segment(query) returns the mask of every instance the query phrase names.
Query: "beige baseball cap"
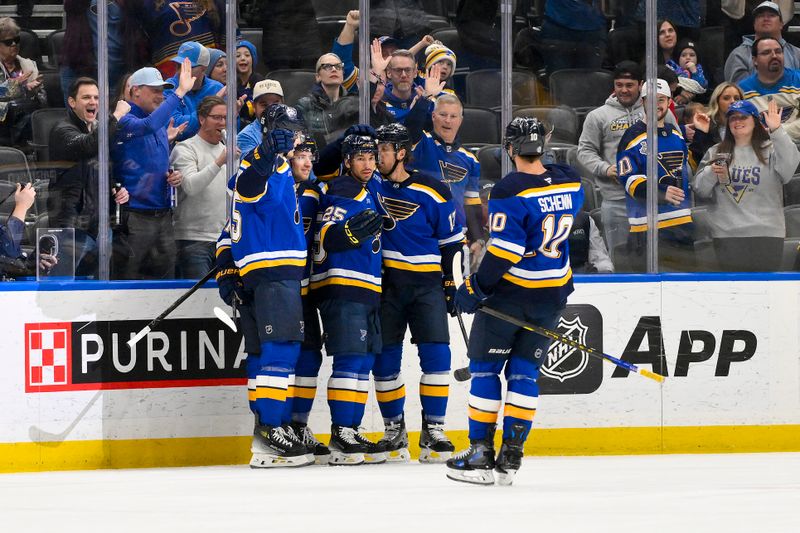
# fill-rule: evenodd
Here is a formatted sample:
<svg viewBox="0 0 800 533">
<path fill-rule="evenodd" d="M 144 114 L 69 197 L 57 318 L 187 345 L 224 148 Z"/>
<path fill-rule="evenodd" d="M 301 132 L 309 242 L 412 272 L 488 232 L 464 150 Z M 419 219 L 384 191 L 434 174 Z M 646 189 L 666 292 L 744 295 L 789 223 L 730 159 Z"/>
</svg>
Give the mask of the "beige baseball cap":
<svg viewBox="0 0 800 533">
<path fill-rule="evenodd" d="M 274 80 L 266 79 L 255 84 L 253 88 L 253 101 L 266 94 L 275 94 L 283 97 L 284 95 L 280 82 Z"/>
</svg>

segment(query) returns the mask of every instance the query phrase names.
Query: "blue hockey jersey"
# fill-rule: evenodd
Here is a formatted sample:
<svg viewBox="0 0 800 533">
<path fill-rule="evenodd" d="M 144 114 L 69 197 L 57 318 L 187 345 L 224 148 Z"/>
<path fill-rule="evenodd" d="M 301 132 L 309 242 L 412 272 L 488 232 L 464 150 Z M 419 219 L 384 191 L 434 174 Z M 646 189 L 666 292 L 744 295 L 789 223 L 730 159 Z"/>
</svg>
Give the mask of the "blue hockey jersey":
<svg viewBox="0 0 800 533">
<path fill-rule="evenodd" d="M 302 219 L 303 231 L 305 236 L 306 248 L 309 252 L 309 258 L 313 253 L 314 238 L 316 231 L 316 217 L 320 203 L 321 191 L 315 181 L 309 180 L 296 183 L 296 193 L 299 207 Z M 313 261 L 309 260 L 306 264 L 304 271 L 303 279 L 301 283 L 301 292 L 303 296 L 307 295 L 309 290 L 310 276 Z"/>
<path fill-rule="evenodd" d="M 572 274 L 569 258 L 568 238 L 576 214 L 583 204 L 584 194 L 578 174 L 570 167 L 563 165 L 547 165 L 545 173 L 538 175 L 516 172 L 509 173 L 492 189 L 488 206 L 490 235 L 486 253 L 477 273 L 478 284 L 486 293 L 502 294 L 516 299 L 558 306 L 573 290 Z"/>
<path fill-rule="evenodd" d="M 447 184 L 451 190 L 456 210 L 456 221 L 462 226 L 466 225 L 465 205 L 480 205 L 480 200 L 478 182 L 480 178 L 480 165 L 477 158 L 473 153 L 457 144 L 448 145 L 435 135 L 425 131 L 419 141 L 414 145 L 412 161 L 405 167 L 409 170 L 415 170 L 434 177 Z"/>
<path fill-rule="evenodd" d="M 377 307 L 380 303 L 381 285 L 381 243 L 378 237 L 362 243 L 359 247 L 336 250 L 326 242 L 327 234 L 334 226 L 343 224 L 354 215 L 362 211 L 370 209 L 381 212 L 376 199 L 365 185 L 349 175 L 342 175 L 320 186 L 322 193 L 320 200 L 317 223 L 318 227 L 314 245 L 314 262 L 310 283 L 312 294 L 316 300 L 339 299 L 354 301 Z"/>
<path fill-rule="evenodd" d="M 383 250 L 384 284 L 402 285 L 407 284 L 429 284 L 437 287 L 441 285 L 443 269 L 450 274 L 453 256 L 461 247 L 464 239 L 461 225 L 456 221 L 455 206 L 449 189 L 442 182 L 418 172 L 413 172 L 404 182 L 397 183 L 381 178 L 374 179 L 377 185 L 376 195 L 387 216 L 381 240 Z"/>
<path fill-rule="evenodd" d="M 246 287 L 253 288 L 259 279 L 273 280 L 302 280 L 308 255 L 302 220 L 295 191 L 295 184 L 289 164 L 283 157 L 272 158 L 263 150 L 263 146 L 258 146 L 242 160 L 234 187 L 230 221 L 230 250 Z"/>
<path fill-rule="evenodd" d="M 658 229 L 673 228 L 669 233 L 681 234 L 693 231 L 690 198 L 690 172 L 691 156 L 679 129 L 668 123 L 658 129 L 658 188 L 659 192 L 658 215 Z M 618 177 L 625 190 L 630 233 L 647 232 L 647 206 L 646 202 L 647 158 L 646 126 L 643 121 L 639 121 L 627 130 L 620 141 L 617 158 Z M 682 188 L 686 198 L 678 207 L 664 201 L 664 193 L 669 185 Z M 674 229 L 680 226 L 687 226 L 678 230 Z"/>
</svg>

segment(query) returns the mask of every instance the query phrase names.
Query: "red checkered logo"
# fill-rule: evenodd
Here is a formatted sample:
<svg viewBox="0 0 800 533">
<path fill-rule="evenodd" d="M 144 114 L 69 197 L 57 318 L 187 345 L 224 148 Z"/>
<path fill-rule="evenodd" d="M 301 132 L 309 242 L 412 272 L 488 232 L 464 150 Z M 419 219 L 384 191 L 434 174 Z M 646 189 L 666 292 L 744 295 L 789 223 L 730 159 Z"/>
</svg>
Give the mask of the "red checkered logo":
<svg viewBox="0 0 800 533">
<path fill-rule="evenodd" d="M 38 323 L 25 325 L 26 385 L 26 392 L 36 392 L 69 389 L 71 372 L 71 322 L 64 323 Z"/>
</svg>

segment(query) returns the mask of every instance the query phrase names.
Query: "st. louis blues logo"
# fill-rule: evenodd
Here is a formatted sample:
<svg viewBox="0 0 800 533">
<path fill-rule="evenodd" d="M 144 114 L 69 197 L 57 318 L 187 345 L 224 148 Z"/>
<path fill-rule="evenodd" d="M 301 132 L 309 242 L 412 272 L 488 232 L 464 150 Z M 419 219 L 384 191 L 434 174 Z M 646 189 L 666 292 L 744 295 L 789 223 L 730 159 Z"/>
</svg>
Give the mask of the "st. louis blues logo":
<svg viewBox="0 0 800 533">
<path fill-rule="evenodd" d="M 439 162 L 441 171 L 442 181 L 446 183 L 458 183 L 465 179 L 468 173 L 468 169 L 454 164 L 450 162 L 440 161 Z"/>
<path fill-rule="evenodd" d="M 584 352 L 555 340 L 550 346 L 546 359 L 541 368 L 541 373 L 561 382 L 579 375 L 586 368 L 588 361 L 588 355 Z M 567 320 L 560 318 L 557 331 L 563 335 L 583 345 L 586 343 L 588 327 L 583 324 L 579 315 L 576 315 L 573 320 Z"/>
<path fill-rule="evenodd" d="M 191 1 L 173 2 L 168 6 L 176 13 L 178 20 L 170 24 L 170 31 L 174 36 L 181 37 L 189 34 L 192 31 L 191 22 L 200 19 L 205 13 L 205 9 L 200 2 Z"/>
<path fill-rule="evenodd" d="M 384 221 L 384 229 L 390 231 L 396 227 L 396 221 L 402 221 L 412 216 L 419 209 L 419 204 L 397 199 L 385 197 L 380 194 L 377 195 L 380 204 L 388 215 Z"/>
</svg>

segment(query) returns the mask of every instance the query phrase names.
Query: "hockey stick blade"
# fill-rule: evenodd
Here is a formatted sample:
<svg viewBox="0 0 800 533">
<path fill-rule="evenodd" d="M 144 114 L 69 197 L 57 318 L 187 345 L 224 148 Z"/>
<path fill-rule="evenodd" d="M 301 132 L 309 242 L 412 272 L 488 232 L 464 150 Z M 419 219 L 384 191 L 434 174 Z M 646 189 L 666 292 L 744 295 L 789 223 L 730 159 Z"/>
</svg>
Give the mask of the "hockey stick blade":
<svg viewBox="0 0 800 533">
<path fill-rule="evenodd" d="M 237 327 L 233 319 L 229 316 L 219 307 L 215 306 L 213 309 L 214 315 L 230 329 L 234 332 L 237 332 Z"/>
<path fill-rule="evenodd" d="M 521 320 L 491 308 L 481 306 L 479 311 L 527 330 L 549 338 L 581 351 L 593 357 L 610 362 L 624 369 L 660 383 L 664 383 L 664 377 L 651 371 L 636 366 L 636 365 L 601 352 L 551 330 Z"/>
<path fill-rule="evenodd" d="M 151 330 L 150 326 L 148 325 L 133 336 L 127 343 L 130 348 L 131 348 L 140 340 L 148 334 Z"/>
</svg>

